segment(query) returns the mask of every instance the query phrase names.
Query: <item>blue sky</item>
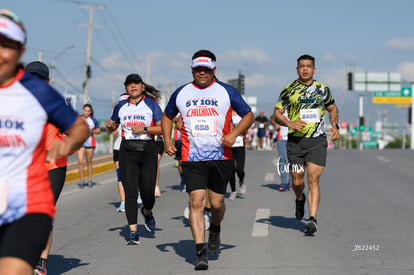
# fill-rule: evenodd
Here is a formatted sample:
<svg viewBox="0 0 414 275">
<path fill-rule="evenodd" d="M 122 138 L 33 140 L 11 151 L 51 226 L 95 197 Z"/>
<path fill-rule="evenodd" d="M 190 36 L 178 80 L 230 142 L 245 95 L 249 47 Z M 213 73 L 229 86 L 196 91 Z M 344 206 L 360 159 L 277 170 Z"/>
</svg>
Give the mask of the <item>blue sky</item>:
<svg viewBox="0 0 414 275">
<path fill-rule="evenodd" d="M 111 114 L 112 102 L 123 90 L 123 81 L 130 72 L 138 73 L 151 84 L 166 92 L 170 92 L 179 85 L 192 80 L 190 68 L 192 53 L 202 48 L 212 50 L 217 56 L 217 76 L 223 82 L 236 77 L 241 71 L 246 77 L 246 96 L 258 96 L 258 110 L 263 110 L 269 116 L 282 88 L 297 77 L 295 68 L 297 57 L 305 53 L 315 56 L 317 70 L 315 78 L 330 85 L 338 105 L 341 119 L 356 123 L 358 119 L 358 93 L 346 91 L 346 71 L 350 66 L 355 71 L 380 72 L 400 72 L 404 80 L 414 83 L 414 35 L 412 25 L 414 0 L 378 1 L 349 0 L 345 1 L 287 1 L 269 0 L 247 1 L 212 0 L 202 2 L 186 0 L 167 1 L 97 0 L 93 4 L 104 9 L 94 9 L 94 28 L 92 34 L 91 59 L 92 77 L 89 82 L 88 94 L 98 119 L 107 119 Z M 17 13 L 25 24 L 28 34 L 27 51 L 22 61 L 29 62 L 41 58 L 43 62 L 57 69 L 51 73 L 58 91 L 81 95 L 84 78 L 88 30 L 89 7 L 91 3 L 65 0 L 2 0 L 1 8 L 7 8 Z M 381 119 L 385 109 L 389 113 L 388 121 L 406 123 L 408 110 L 390 105 L 373 105 L 370 97 L 364 97 L 364 108 L 367 123 L 373 126 L 376 120 Z"/>
</svg>

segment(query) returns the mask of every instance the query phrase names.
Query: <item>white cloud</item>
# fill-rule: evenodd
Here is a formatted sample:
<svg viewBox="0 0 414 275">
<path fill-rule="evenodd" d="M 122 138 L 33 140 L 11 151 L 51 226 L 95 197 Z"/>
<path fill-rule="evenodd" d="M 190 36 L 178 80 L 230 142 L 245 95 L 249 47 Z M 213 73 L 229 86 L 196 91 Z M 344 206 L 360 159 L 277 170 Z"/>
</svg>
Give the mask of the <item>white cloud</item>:
<svg viewBox="0 0 414 275">
<path fill-rule="evenodd" d="M 272 58 L 265 53 L 262 49 L 254 48 L 240 48 L 242 49 L 228 51 L 221 54 L 221 57 L 228 62 L 231 61 L 240 61 L 258 63 L 263 63 L 263 62 L 267 63 L 271 62 Z"/>
<path fill-rule="evenodd" d="M 403 39 L 397 38 L 399 39 L 394 39 L 387 42 L 387 46 L 392 49 L 395 50 L 399 51 L 403 51 L 407 52 L 414 51 L 414 38 Z"/>
<path fill-rule="evenodd" d="M 404 62 L 398 65 L 400 66 L 397 67 L 397 71 L 401 73 L 401 76 L 403 80 L 407 81 L 414 82 L 414 62 Z"/>
<path fill-rule="evenodd" d="M 335 58 L 334 54 L 330 53 L 327 53 L 322 56 L 322 60 L 326 62 L 331 62 L 335 60 Z"/>
<path fill-rule="evenodd" d="M 219 67 L 226 71 L 234 73 L 239 71 L 246 72 L 251 68 L 262 71 L 266 69 L 270 66 L 274 66 L 276 62 L 274 59 L 261 49 L 255 48 L 242 48 L 240 49 L 227 51 L 223 53 L 218 55 L 218 61 Z"/>
<path fill-rule="evenodd" d="M 270 72 L 275 67 L 275 63 L 274 59 L 261 49 L 251 48 L 242 48 L 235 50 L 227 51 L 223 53 L 216 53 L 217 59 L 217 77 L 222 81 L 226 82 L 230 79 L 236 78 L 239 72 L 243 73 L 246 77 L 246 86 L 257 86 L 267 84 L 275 83 L 275 79 L 274 72 Z M 192 79 L 190 69 L 191 61 L 191 55 L 180 52 L 173 53 L 157 52 L 147 54 L 151 57 L 151 83 L 162 82 L 160 83 L 169 82 L 173 79 L 175 84 L 181 84 Z M 145 75 L 145 67 L 143 67 L 142 75 Z M 140 58 L 146 62 L 147 62 L 147 57 Z"/>
<path fill-rule="evenodd" d="M 346 73 L 345 68 L 340 68 L 342 69 L 330 70 L 325 73 L 321 73 L 321 74 L 316 76 L 315 78 L 326 84 L 332 89 L 336 89 L 345 90 L 346 88 L 346 81 L 347 77 Z"/>
<path fill-rule="evenodd" d="M 141 71 L 144 66 L 143 58 L 140 57 L 136 57 L 136 61 L 131 58 L 131 60 L 125 61 L 125 59 L 121 54 L 116 52 L 106 56 L 100 60 L 99 59 L 99 63 L 104 67 L 107 68 L 111 68 L 111 72 L 112 71 L 120 70 L 129 72 L 134 71 Z"/>
</svg>

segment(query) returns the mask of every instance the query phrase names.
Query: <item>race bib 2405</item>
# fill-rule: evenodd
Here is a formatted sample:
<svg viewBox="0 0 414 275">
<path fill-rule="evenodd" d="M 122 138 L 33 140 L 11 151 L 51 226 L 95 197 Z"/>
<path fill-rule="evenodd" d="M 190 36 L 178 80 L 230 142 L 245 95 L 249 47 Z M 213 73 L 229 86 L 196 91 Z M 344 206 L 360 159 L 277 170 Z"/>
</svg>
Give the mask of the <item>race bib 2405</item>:
<svg viewBox="0 0 414 275">
<path fill-rule="evenodd" d="M 318 108 L 315 108 L 311 109 L 301 109 L 300 112 L 300 119 L 306 122 L 320 122 L 320 109 Z"/>
</svg>

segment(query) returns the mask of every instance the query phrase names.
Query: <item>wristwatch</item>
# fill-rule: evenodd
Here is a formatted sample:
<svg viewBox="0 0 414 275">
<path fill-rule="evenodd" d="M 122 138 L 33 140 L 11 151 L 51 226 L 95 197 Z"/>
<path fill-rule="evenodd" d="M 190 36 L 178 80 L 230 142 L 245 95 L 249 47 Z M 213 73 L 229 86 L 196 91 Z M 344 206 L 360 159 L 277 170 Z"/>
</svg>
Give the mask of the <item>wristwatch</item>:
<svg viewBox="0 0 414 275">
<path fill-rule="evenodd" d="M 145 126 L 144 125 L 143 130 L 144 134 L 147 134 L 147 127 Z"/>
<path fill-rule="evenodd" d="M 337 124 L 335 126 L 339 131 L 339 125 Z"/>
</svg>

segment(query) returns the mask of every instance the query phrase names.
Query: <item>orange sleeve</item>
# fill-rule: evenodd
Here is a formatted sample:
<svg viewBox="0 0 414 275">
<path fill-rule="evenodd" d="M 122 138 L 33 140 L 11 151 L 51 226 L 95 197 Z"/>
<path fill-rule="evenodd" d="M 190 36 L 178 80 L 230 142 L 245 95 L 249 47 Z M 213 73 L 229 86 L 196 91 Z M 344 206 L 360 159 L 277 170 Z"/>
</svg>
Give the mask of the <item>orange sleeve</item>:
<svg viewBox="0 0 414 275">
<path fill-rule="evenodd" d="M 53 141 L 57 139 L 62 139 L 60 138 L 59 137 L 59 131 L 55 126 L 50 123 L 48 123 L 46 127 L 46 144 L 45 149 L 48 150 L 49 150 Z"/>
<path fill-rule="evenodd" d="M 59 133 L 59 130 L 53 125 L 49 123 L 48 123 L 46 127 L 46 145 L 45 147 L 46 151 L 50 149 L 52 143 L 56 140 L 60 140 L 64 139 L 64 135 Z M 48 163 L 46 163 L 48 170 L 54 169 L 59 167 L 63 167 L 67 165 L 67 157 L 61 157 L 54 162 Z"/>
</svg>

